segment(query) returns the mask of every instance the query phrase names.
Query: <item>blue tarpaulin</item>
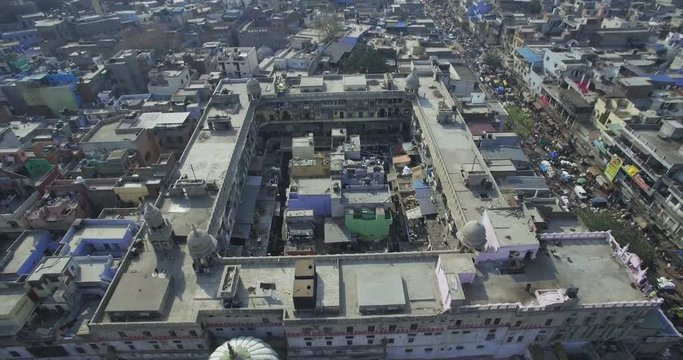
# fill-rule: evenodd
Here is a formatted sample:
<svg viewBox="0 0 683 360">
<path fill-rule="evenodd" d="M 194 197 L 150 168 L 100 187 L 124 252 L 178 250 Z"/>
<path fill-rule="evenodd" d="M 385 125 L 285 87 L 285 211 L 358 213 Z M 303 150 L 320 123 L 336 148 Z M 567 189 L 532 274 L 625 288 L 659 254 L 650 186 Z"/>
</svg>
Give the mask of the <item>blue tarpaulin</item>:
<svg viewBox="0 0 683 360">
<path fill-rule="evenodd" d="M 531 49 L 527 47 L 522 47 L 517 50 L 517 53 L 521 56 L 529 63 L 533 64 L 542 62 L 542 58 Z"/>
</svg>

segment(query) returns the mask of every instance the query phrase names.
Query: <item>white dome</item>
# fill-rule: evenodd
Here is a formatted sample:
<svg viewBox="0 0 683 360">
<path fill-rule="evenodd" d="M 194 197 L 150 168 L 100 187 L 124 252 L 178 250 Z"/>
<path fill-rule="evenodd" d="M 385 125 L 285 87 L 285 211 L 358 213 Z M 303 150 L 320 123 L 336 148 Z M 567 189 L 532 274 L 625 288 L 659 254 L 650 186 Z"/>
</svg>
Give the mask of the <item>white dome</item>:
<svg viewBox="0 0 683 360">
<path fill-rule="evenodd" d="M 250 95 L 260 94 L 261 93 L 261 89 L 260 84 L 254 77 L 252 77 L 247 81 L 246 85 L 247 89 L 247 93 Z"/>
<path fill-rule="evenodd" d="M 482 249 L 486 242 L 486 230 L 482 223 L 475 220 L 471 220 L 466 223 L 458 232 L 458 237 L 462 243 L 464 245 L 472 249 Z"/>
<path fill-rule="evenodd" d="M 406 79 L 406 88 L 410 90 L 416 90 L 420 87 L 419 78 L 415 72 L 414 71 L 410 73 Z"/>
<path fill-rule="evenodd" d="M 231 339 L 220 346 L 210 355 L 209 360 L 278 360 L 278 355 L 267 343 L 260 339 L 248 336 L 242 336 Z"/>
<path fill-rule="evenodd" d="M 155 228 L 159 227 L 165 223 L 163 216 L 160 210 L 156 207 L 150 203 L 147 203 L 144 212 L 144 218 L 148 226 Z"/>
<path fill-rule="evenodd" d="M 194 259 L 201 258 L 205 258 L 212 255 L 216 252 L 217 246 L 217 240 L 213 236 L 209 234 L 204 230 L 198 229 L 193 225 L 190 233 L 187 238 L 187 245 L 190 256 Z"/>
</svg>

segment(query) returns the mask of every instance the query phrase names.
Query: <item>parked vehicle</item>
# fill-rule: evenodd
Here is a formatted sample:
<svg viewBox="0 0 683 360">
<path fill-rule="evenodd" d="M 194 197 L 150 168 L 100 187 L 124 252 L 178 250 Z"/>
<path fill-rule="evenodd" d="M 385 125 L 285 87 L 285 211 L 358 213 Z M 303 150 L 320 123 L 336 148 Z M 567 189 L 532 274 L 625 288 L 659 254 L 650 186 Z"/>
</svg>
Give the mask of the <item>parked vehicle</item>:
<svg viewBox="0 0 683 360">
<path fill-rule="evenodd" d="M 588 194 L 585 189 L 581 186 L 580 185 L 576 185 L 574 188 L 574 193 L 576 194 L 577 198 L 581 200 L 585 200 L 588 199 Z"/>
<path fill-rule="evenodd" d="M 606 199 L 602 197 L 596 197 L 591 199 L 591 204 L 593 207 L 600 208 L 604 208 L 608 206 L 608 204 L 607 199 Z"/>
</svg>

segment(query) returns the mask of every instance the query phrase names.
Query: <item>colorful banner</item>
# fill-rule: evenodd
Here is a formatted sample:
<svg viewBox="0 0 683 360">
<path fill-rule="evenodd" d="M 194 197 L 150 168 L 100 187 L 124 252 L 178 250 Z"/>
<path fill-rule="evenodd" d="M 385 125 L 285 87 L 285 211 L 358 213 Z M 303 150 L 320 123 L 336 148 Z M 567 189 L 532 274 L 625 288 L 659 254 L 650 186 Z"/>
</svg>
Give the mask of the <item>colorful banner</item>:
<svg viewBox="0 0 683 360">
<path fill-rule="evenodd" d="M 611 182 L 613 181 L 617 174 L 623 163 L 623 160 L 617 156 L 613 154 L 611 159 L 608 163 L 605 169 L 604 173 L 607 179 Z"/>
<path fill-rule="evenodd" d="M 633 178 L 634 183 L 641 189 L 646 192 L 648 192 L 650 191 L 650 187 L 640 175 L 641 174 L 636 174 Z"/>
<path fill-rule="evenodd" d="M 638 174 L 640 170 L 635 166 L 633 165 L 627 165 L 623 166 L 624 171 L 632 178 Z"/>
</svg>

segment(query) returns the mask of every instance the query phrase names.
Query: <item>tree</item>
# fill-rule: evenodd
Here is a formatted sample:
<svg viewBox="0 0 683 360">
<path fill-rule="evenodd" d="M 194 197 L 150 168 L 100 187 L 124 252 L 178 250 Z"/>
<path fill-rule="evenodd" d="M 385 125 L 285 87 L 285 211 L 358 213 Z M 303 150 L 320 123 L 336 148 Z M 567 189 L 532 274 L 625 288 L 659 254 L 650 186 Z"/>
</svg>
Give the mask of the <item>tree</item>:
<svg viewBox="0 0 683 360">
<path fill-rule="evenodd" d="M 391 67 L 385 63 L 385 59 L 381 53 L 375 49 L 365 44 L 360 44 L 356 46 L 347 59 L 342 62 L 342 69 L 344 73 L 382 73 L 391 71 Z"/>
<path fill-rule="evenodd" d="M 537 14 L 541 13 L 542 9 L 542 6 L 540 1 L 538 0 L 531 0 L 528 6 L 527 11 L 530 14 Z"/>
<path fill-rule="evenodd" d="M 503 60 L 496 54 L 489 52 L 484 55 L 483 59 L 483 63 L 494 69 L 498 69 L 503 67 Z"/>
<path fill-rule="evenodd" d="M 320 15 L 314 22 L 313 26 L 314 28 L 323 32 L 323 42 L 327 43 L 328 42 L 333 40 L 343 32 L 344 28 L 342 23 L 338 17 L 334 15 Z"/>
</svg>

